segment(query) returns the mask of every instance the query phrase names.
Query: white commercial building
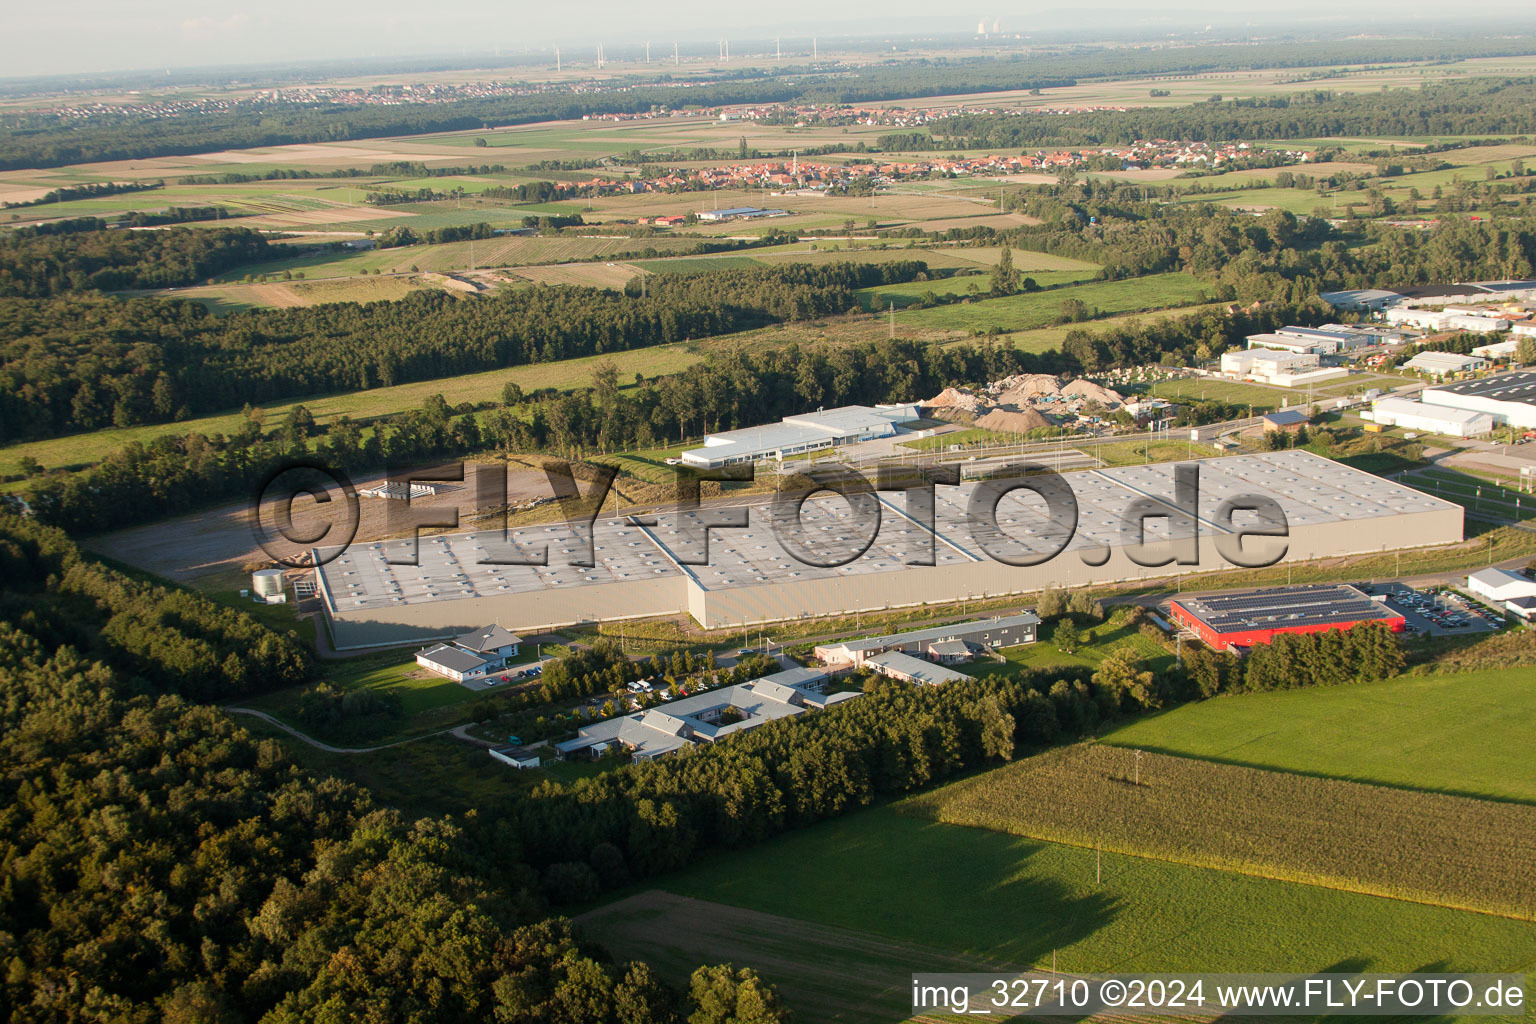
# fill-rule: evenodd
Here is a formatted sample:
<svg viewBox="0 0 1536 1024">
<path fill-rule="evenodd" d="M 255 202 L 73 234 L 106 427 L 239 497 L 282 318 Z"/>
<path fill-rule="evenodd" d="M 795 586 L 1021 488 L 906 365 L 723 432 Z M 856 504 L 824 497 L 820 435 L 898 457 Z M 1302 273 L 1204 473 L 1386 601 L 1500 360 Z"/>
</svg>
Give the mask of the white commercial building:
<svg viewBox="0 0 1536 1024">
<path fill-rule="evenodd" d="M 416 658 L 417 664 L 434 673 L 461 683 L 481 678 L 505 667 L 507 659 L 517 654 L 522 639 L 498 625 L 490 625 L 463 635 L 449 643 L 435 645 L 418 652 Z"/>
<path fill-rule="evenodd" d="M 1428 387 L 1420 394 L 1424 403 L 1487 413 L 1493 417 L 1496 425 L 1507 425 L 1523 428 L 1536 428 L 1536 372 L 1525 370 L 1479 379 Z"/>
<path fill-rule="evenodd" d="M 1375 422 L 1388 426 L 1399 426 L 1410 430 L 1459 437 L 1471 437 L 1484 435 L 1492 431 L 1495 425 L 1493 417 L 1489 414 L 1443 406 L 1428 405 L 1406 398 L 1388 397 L 1374 401 L 1371 412 Z"/>
<path fill-rule="evenodd" d="M 1489 362 L 1481 357 L 1456 353 L 1433 351 L 1425 351 L 1417 354 L 1404 365 L 1405 369 L 1434 376 L 1441 377 L 1464 372 L 1471 372 L 1487 368 Z"/>
<path fill-rule="evenodd" d="M 1387 323 L 1409 326 L 1434 331 L 1444 330 L 1447 317 L 1454 315 L 1435 310 L 1403 306 L 1394 306 L 1385 310 L 1384 317 Z"/>
<path fill-rule="evenodd" d="M 1509 359 L 1513 357 L 1516 351 L 1518 342 L 1515 338 L 1476 347 L 1472 349 L 1472 355 L 1492 361 Z"/>
<path fill-rule="evenodd" d="M 1469 591 L 1494 603 L 1501 603 L 1522 598 L 1536 598 L 1536 581 L 1518 573 L 1494 567 L 1490 567 L 1469 575 L 1467 585 Z"/>
<path fill-rule="evenodd" d="M 1512 324 L 1508 319 L 1482 314 L 1448 312 L 1444 329 L 1476 333 L 1491 333 L 1509 330 Z"/>
<path fill-rule="evenodd" d="M 1285 351 L 1302 354 L 1306 353 L 1324 355 L 1336 353 L 1340 347 L 1340 339 L 1329 336 L 1320 336 L 1310 333 L 1310 329 L 1289 328 L 1284 333 L 1272 333 L 1251 335 L 1246 338 L 1248 349 L 1262 348 Z M 1306 330 L 1309 334 L 1292 333 Z"/>
<path fill-rule="evenodd" d="M 1230 376 L 1284 386 L 1292 386 L 1345 376 L 1349 371 L 1338 367 L 1321 367 L 1319 356 L 1313 352 L 1284 350 L 1265 347 L 1252 348 L 1224 353 L 1221 358 L 1221 371 Z"/>
<path fill-rule="evenodd" d="M 681 460 L 684 464 L 699 468 L 719 468 L 732 465 L 779 459 L 845 444 L 892 436 L 897 433 L 897 424 L 917 419 L 919 414 L 913 405 L 868 407 L 848 406 L 788 417 L 776 424 L 706 435 L 703 447 L 682 452 Z"/>
</svg>

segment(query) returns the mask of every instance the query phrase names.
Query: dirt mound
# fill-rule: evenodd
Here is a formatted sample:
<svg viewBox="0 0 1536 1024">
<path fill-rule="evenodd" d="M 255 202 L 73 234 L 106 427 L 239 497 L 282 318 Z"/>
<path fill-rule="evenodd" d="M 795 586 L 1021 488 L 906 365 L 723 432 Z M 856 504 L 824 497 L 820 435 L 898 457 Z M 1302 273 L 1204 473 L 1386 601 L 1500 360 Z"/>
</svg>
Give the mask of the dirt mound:
<svg viewBox="0 0 1536 1024">
<path fill-rule="evenodd" d="M 974 421 L 976 426 L 1003 432 L 1023 432 L 1052 425 L 1043 415 L 1034 409 L 1025 408 L 1018 410 L 995 409 Z"/>
<path fill-rule="evenodd" d="M 1124 404 L 1124 397 L 1115 391 L 1082 379 L 1078 379 L 1071 382 L 1061 389 L 1061 393 L 1065 396 L 1080 396 L 1090 401 L 1094 401 L 1108 408 L 1115 408 Z"/>
<path fill-rule="evenodd" d="M 973 425 L 976 415 L 959 406 L 944 406 L 925 409 L 925 415 L 932 419 L 969 426 Z"/>
<path fill-rule="evenodd" d="M 1034 400 L 1044 396 L 1052 396 L 1061 393 L 1061 382 L 1055 376 L 1043 374 L 1013 376 L 1002 380 L 993 385 L 997 405 L 1027 405 Z"/>
<path fill-rule="evenodd" d="M 943 410 L 957 410 L 971 416 L 977 415 L 987 407 L 985 401 L 973 392 L 966 389 L 947 387 L 938 396 L 921 404 L 935 415 L 942 415 Z"/>
</svg>

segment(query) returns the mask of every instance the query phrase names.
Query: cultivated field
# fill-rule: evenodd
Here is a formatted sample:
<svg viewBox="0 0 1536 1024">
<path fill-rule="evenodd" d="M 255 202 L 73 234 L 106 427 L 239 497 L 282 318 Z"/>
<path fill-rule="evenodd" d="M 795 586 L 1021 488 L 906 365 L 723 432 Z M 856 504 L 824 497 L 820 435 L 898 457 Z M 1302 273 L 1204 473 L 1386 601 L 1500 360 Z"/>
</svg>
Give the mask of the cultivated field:
<svg viewBox="0 0 1536 1024">
<path fill-rule="evenodd" d="M 1206 301 L 1209 286 L 1184 273 L 1166 273 L 1146 277 L 1109 282 L 1094 282 L 1064 288 L 992 299 L 983 299 L 927 309 L 897 312 L 897 325 L 932 329 L 977 331 L 995 328 L 1000 331 L 1018 331 L 1058 324 L 1063 320 L 1064 303 L 1079 299 L 1091 314 L 1119 314 L 1163 309 Z"/>
<path fill-rule="evenodd" d="M 1536 913 L 1536 807 L 1389 788 L 1081 743 L 1031 757 L 906 802 L 903 809 L 939 821 L 1203 867 L 1527 919 Z"/>
<path fill-rule="evenodd" d="M 1530 755 L 1530 737 L 1536 733 L 1536 668 L 1403 677 L 1358 685 L 1232 696 L 1187 705 L 1121 727 L 1103 738 L 1105 743 L 1225 762 L 1409 788 L 1536 803 L 1536 762 Z"/>
<path fill-rule="evenodd" d="M 1094 850 L 943 824 L 902 812 L 901 804 L 863 811 L 774 839 L 747 850 L 716 856 L 652 884 L 668 892 L 931 948 L 938 952 L 1025 967 L 1051 965 L 1067 971 L 1308 971 L 1356 963 L 1372 971 L 1414 970 L 1434 962 L 1448 969 L 1523 970 L 1536 955 L 1536 925 L 1512 919 L 1105 852 L 1100 880 L 1096 881 Z M 665 944 L 706 953 L 708 937 L 694 939 L 686 932 L 650 933 Z M 749 932 L 729 948 L 741 963 L 752 965 L 751 946 L 758 938 Z M 922 960 L 900 965 L 903 979 L 924 965 Z"/>
<path fill-rule="evenodd" d="M 920 942 L 895 940 L 852 928 L 825 925 L 657 890 L 646 890 L 580 916 L 578 927 L 620 958 L 643 958 L 664 976 L 684 985 L 693 969 L 704 960 L 748 965 L 777 986 L 782 997 L 799 1012 L 799 1019 L 840 1024 L 890 1024 L 907 1018 L 911 1002 L 909 974 L 915 969 L 942 971 L 984 970 L 998 967 L 978 958 L 944 952 Z"/>
</svg>

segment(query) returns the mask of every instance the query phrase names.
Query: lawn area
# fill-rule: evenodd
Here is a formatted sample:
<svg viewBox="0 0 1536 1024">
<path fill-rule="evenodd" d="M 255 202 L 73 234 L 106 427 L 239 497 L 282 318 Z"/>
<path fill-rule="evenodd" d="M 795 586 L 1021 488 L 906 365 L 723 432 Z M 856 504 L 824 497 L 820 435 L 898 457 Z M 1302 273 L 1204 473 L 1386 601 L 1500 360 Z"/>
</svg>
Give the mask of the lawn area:
<svg viewBox="0 0 1536 1024">
<path fill-rule="evenodd" d="M 971 331 L 995 328 L 1000 331 L 1018 331 L 1058 325 L 1062 319 L 1064 303 L 1074 299 L 1083 302 L 1092 316 L 1111 315 L 1156 310 L 1202 302 L 1207 299 L 1207 285 L 1184 273 L 1167 273 L 1120 281 L 1088 283 L 1054 290 L 967 302 L 899 313 L 896 322 L 903 327 Z"/>
<path fill-rule="evenodd" d="M 463 703 L 475 698 L 475 692 L 453 681 L 431 673 L 415 664 L 414 657 L 403 658 L 399 653 L 337 660 L 325 663 L 323 674 L 325 680 L 347 691 L 369 689 L 399 697 L 404 715 L 408 717 L 436 708 Z"/>
<path fill-rule="evenodd" d="M 1536 760 L 1530 756 L 1530 738 L 1536 731 L 1536 668 L 1403 677 L 1367 684 L 1221 697 L 1181 707 L 1122 727 L 1103 738 L 1108 743 L 1239 764 L 1467 795 L 1536 802 Z"/>
<path fill-rule="evenodd" d="M 1470 511 L 1509 520 L 1525 520 L 1536 516 L 1536 497 L 1464 473 L 1436 468 L 1414 471 L 1401 477 L 1401 482 L 1441 498 L 1461 505 Z"/>
<path fill-rule="evenodd" d="M 671 892 L 930 947 L 938 954 L 963 954 L 1020 968 L 1052 963 L 1067 971 L 1300 971 L 1350 968 L 1375 971 L 1415 970 L 1431 962 L 1462 970 L 1525 969 L 1536 956 L 1536 927 L 1527 922 L 1104 852 L 1101 883 L 1095 885 L 1095 854 L 1090 850 L 921 820 L 900 812 L 899 805 L 866 810 L 731 854 L 717 856 L 654 884 Z M 920 965 L 902 965 L 908 975 Z"/>
<path fill-rule="evenodd" d="M 857 294 L 862 307 L 867 310 L 882 311 L 893 303 L 898 310 L 914 304 L 929 293 L 939 296 L 978 294 L 984 295 L 991 287 L 990 275 L 970 275 L 878 286 L 858 290 Z M 1098 272 L 1097 267 L 1086 265 L 1079 269 L 1032 271 L 1023 274 L 1044 289 L 1093 279 Z"/>
<path fill-rule="evenodd" d="M 1305 392 L 1296 392 L 1253 384 L 1209 378 L 1187 378 L 1176 380 L 1160 381 L 1153 385 L 1150 393 L 1154 396 L 1172 400 L 1191 402 L 1210 400 L 1236 405 L 1251 405 L 1257 413 L 1279 408 L 1282 403 L 1305 399 Z"/>
<path fill-rule="evenodd" d="M 1112 616 L 1103 622 L 1081 629 L 1082 642 L 1072 654 L 1059 651 L 1051 639 L 1052 624 L 1042 626 L 1039 642 L 1003 649 L 1003 663 L 978 661 L 965 668 L 967 674 L 978 677 L 1010 677 L 1028 670 L 1073 667 L 1095 668 L 1114 651 L 1129 647 L 1158 671 L 1171 666 L 1174 657 L 1158 644 L 1140 635 L 1136 628 L 1127 626 L 1119 618 Z"/>
</svg>

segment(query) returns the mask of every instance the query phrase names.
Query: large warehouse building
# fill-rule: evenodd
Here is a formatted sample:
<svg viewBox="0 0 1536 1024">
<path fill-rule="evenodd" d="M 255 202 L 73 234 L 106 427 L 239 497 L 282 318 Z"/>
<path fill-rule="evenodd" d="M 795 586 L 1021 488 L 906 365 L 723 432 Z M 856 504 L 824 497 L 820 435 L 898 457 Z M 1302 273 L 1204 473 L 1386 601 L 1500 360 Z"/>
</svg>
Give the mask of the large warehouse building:
<svg viewBox="0 0 1536 1024">
<path fill-rule="evenodd" d="M 1076 527 L 1049 519 L 1042 501 L 1028 491 L 1015 491 L 999 502 L 993 549 L 1012 561 L 1046 556 L 1070 533 L 1065 550 L 1041 564 L 1021 566 L 998 560 L 982 548 L 966 514 L 976 483 L 936 487 L 934 530 L 905 515 L 905 495 L 881 492 L 879 526 L 865 554 L 844 565 L 824 569 L 797 561 L 780 542 L 765 505 L 751 506 L 748 528 L 712 530 L 705 565 L 694 533 L 673 513 L 661 513 L 653 525 L 638 525 L 628 517 L 598 519 L 593 528 L 593 567 L 571 565 L 586 552 L 567 524 L 534 525 L 510 530 L 509 542 L 530 561 L 547 546 L 548 564 L 482 565 L 501 543 L 500 532 L 451 534 L 422 539 L 418 565 L 398 564 L 411 554 L 408 541 L 379 541 L 315 554 L 332 558 L 316 572 L 336 647 L 350 649 L 458 636 L 491 621 L 522 633 L 577 623 L 686 613 L 710 629 L 1035 592 L 1049 585 L 1077 587 L 1225 568 L 1234 529 L 1217 523 L 1217 511 L 1227 500 L 1259 495 L 1277 502 L 1289 524 L 1286 541 L 1249 536 L 1242 544 L 1245 560 L 1284 544 L 1284 558 L 1296 560 L 1451 543 L 1462 540 L 1462 507 L 1301 450 L 1200 460 L 1197 565 L 1140 564 L 1166 560 L 1170 541 L 1191 536 L 1181 514 L 1147 518 L 1148 549 L 1135 558 L 1122 533 L 1122 518 L 1134 508 L 1172 513 L 1175 465 L 1159 464 L 1066 473 L 1079 510 Z M 828 495 L 806 501 L 801 519 L 808 537 L 852 541 L 862 529 L 842 498 Z M 1237 514 L 1236 528 L 1259 526 L 1251 514 Z"/>
<path fill-rule="evenodd" d="M 1406 619 L 1351 585 L 1325 585 L 1266 589 L 1218 594 L 1200 598 L 1181 597 L 1169 603 L 1173 619 L 1217 651 L 1270 643 L 1276 635 L 1286 633 L 1298 634 L 1347 629 L 1363 624 L 1382 625 L 1397 633 L 1405 629 Z"/>
<path fill-rule="evenodd" d="M 1444 406 L 1492 415 L 1496 424 L 1527 428 L 1536 427 L 1536 371 L 1520 371 L 1485 378 L 1429 387 L 1423 390 L 1421 397 L 1424 404 Z"/>
</svg>

